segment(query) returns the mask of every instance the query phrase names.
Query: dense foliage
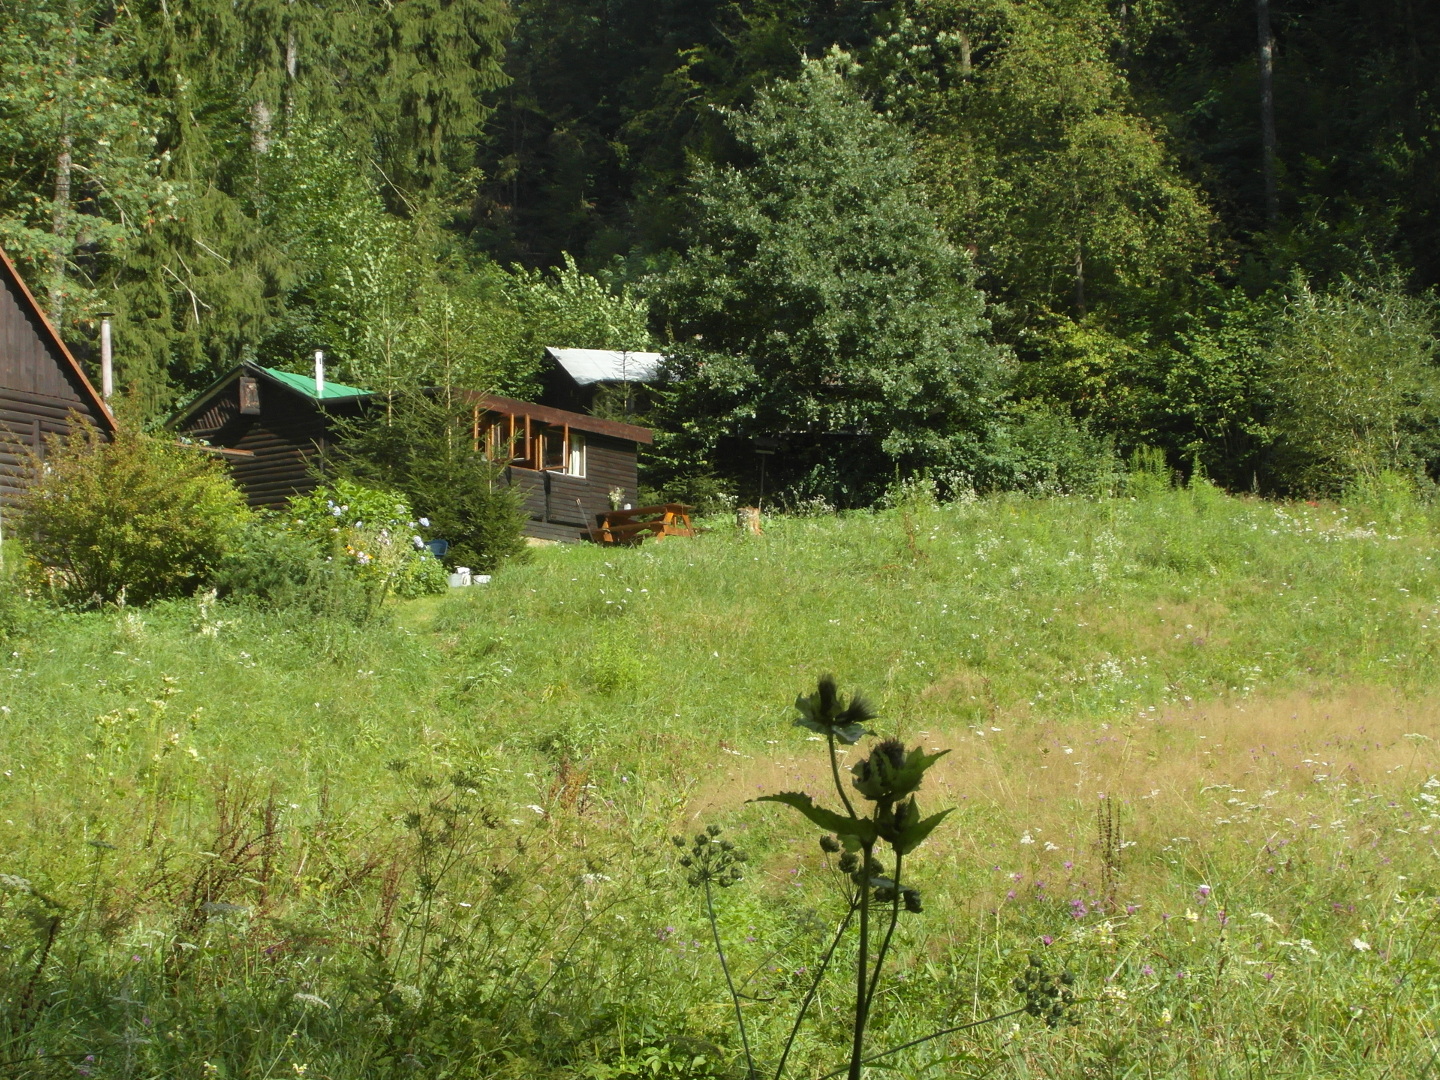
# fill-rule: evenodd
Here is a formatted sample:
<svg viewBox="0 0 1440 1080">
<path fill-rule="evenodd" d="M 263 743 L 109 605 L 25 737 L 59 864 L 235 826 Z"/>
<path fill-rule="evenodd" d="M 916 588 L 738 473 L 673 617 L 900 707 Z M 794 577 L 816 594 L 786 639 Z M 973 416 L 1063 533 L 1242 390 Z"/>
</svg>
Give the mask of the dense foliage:
<svg viewBox="0 0 1440 1080">
<path fill-rule="evenodd" d="M 772 484 L 865 502 L 897 474 L 962 469 L 980 486 L 1034 486 L 1031 478 L 1073 473 L 1076 454 L 1152 448 L 1233 488 L 1321 493 L 1392 467 L 1423 479 L 1436 471 L 1435 448 L 1422 436 L 1435 386 L 1429 289 L 1440 283 L 1437 69 L 1423 60 L 1440 46 L 1440 7 L 1408 0 L 1160 0 L 698 0 L 140 1 L 0 0 L 0 237 L 83 356 L 93 353 L 97 311 L 113 309 L 120 380 L 140 411 L 156 416 L 246 355 L 286 367 L 325 347 L 342 377 L 391 395 L 444 380 L 524 396 L 535 391 L 541 345 L 666 347 L 683 377 L 655 417 L 672 433 L 650 481 L 754 494 L 759 477 L 746 440 L 804 435 Z M 1394 327 L 1404 373 L 1383 418 L 1347 414 L 1379 400 L 1352 389 L 1328 404 L 1297 383 L 1293 359 L 1349 326 Z M 815 452 L 812 434 L 852 429 L 858 409 L 870 446 Z M 1335 371 L 1377 371 L 1352 334 Z M 810 128 L 783 115 L 823 86 Z M 858 393 L 860 368 L 894 373 Z M 886 272 L 905 283 L 880 302 Z"/>
<path fill-rule="evenodd" d="M 844 77 L 849 58 L 837 53 L 805 64 L 797 78 L 761 92 L 752 108 L 725 116 L 738 163 L 698 168 L 693 189 L 696 211 L 685 257 L 655 287 L 662 317 L 680 340 L 671 372 L 678 382 L 662 413 L 662 425 L 674 433 L 662 450 L 674 469 L 702 460 L 734 474 L 755 469 L 755 449 L 774 454 L 776 484 L 844 503 L 871 503 L 897 471 L 975 469 L 987 420 L 1001 391 L 1004 353 L 986 340 L 985 300 L 971 282 L 968 260 L 943 236 L 923 202 L 900 131 L 870 108 Z"/>
<path fill-rule="evenodd" d="M 186 595 L 207 581 L 251 516 L 241 495 L 219 462 L 198 448 L 179 446 L 123 428 L 112 439 L 84 424 L 69 440 L 48 439 L 44 460 L 32 461 L 38 476 L 20 506 L 20 529 L 37 574 L 44 585 L 69 602 L 87 605 L 148 601 Z"/>
<path fill-rule="evenodd" d="M 502 467 L 491 461 L 475 438 L 473 403 L 448 393 L 409 393 L 396 397 L 386 414 L 347 423 L 338 468 L 351 477 L 404 493 L 417 514 L 423 515 L 429 535 L 448 542 L 445 561 L 453 566 L 465 566 L 477 572 L 488 572 L 504 561 L 522 556 L 525 550 L 522 528 L 526 520 L 520 490 L 501 482 Z"/>
</svg>

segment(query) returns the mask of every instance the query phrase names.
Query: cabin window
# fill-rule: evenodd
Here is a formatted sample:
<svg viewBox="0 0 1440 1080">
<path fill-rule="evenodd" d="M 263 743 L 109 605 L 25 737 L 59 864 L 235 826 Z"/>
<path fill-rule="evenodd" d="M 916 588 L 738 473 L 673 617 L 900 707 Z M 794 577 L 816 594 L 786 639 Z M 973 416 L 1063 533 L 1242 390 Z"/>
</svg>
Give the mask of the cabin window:
<svg viewBox="0 0 1440 1080">
<path fill-rule="evenodd" d="M 544 470 L 565 471 L 567 460 L 566 433 L 563 428 L 550 427 L 539 432 L 537 452 L 536 456 Z"/>
<path fill-rule="evenodd" d="M 527 437 L 527 425 L 524 417 L 501 416 L 491 424 L 486 434 L 486 452 L 493 460 L 517 467 L 535 468 L 535 447 L 531 444 L 536 440 Z"/>
<path fill-rule="evenodd" d="M 485 451 L 491 459 L 518 468 L 545 470 L 578 477 L 586 476 L 586 448 L 583 434 L 562 426 L 542 425 L 523 416 L 500 416 L 489 423 L 485 429 Z"/>
<path fill-rule="evenodd" d="M 583 478 L 586 474 L 586 453 L 585 438 L 583 434 L 572 430 L 569 435 L 568 460 L 564 471 L 569 475 Z"/>
</svg>

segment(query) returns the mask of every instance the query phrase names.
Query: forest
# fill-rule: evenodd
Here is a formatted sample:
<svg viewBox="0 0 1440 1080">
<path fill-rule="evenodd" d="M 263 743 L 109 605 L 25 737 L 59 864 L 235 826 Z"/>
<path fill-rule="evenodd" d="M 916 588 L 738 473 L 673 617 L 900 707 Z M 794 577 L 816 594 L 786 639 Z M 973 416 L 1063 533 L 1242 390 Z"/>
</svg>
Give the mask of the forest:
<svg viewBox="0 0 1440 1080">
<path fill-rule="evenodd" d="M 152 424 L 242 358 L 295 367 L 323 347 L 343 379 L 386 393 L 445 383 L 526 396 L 545 345 L 663 350 L 668 379 L 651 391 L 646 418 L 660 432 L 645 475 L 652 490 L 690 499 L 753 498 L 762 449 L 776 490 L 792 505 L 870 506 L 898 481 L 923 477 L 940 491 L 1098 492 L 1130 461 L 1201 474 L 1232 491 L 1324 496 L 1387 474 L 1427 491 L 1440 458 L 1440 381 L 1435 366 L 1440 130 L 1440 7 L 1412 0 L 376 0 L 0 0 L 0 238 L 81 359 L 94 358 L 101 312 L 112 313 L 123 413 Z"/>
</svg>

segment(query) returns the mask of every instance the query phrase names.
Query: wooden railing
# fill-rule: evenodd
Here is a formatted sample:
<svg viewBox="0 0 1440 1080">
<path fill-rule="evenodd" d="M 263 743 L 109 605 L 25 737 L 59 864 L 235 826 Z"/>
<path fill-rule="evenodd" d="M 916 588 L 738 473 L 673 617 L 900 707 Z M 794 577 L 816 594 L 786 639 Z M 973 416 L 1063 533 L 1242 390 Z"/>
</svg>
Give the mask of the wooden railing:
<svg viewBox="0 0 1440 1080">
<path fill-rule="evenodd" d="M 590 538 L 599 544 L 639 544 L 649 535 L 658 541 L 670 536 L 694 537 L 696 533 L 689 515 L 693 507 L 676 502 L 625 510 L 613 510 L 597 515 L 597 525 L 591 529 Z"/>
</svg>

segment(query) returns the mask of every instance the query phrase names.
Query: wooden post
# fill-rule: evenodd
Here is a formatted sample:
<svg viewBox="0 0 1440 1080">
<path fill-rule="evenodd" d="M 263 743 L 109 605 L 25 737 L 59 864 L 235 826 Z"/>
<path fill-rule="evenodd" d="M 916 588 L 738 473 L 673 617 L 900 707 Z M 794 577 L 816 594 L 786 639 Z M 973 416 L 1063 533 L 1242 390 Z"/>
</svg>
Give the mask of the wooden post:
<svg viewBox="0 0 1440 1080">
<path fill-rule="evenodd" d="M 737 526 L 742 533 L 749 535 L 762 535 L 761 518 L 761 512 L 759 507 L 739 507 L 737 511 Z"/>
</svg>

